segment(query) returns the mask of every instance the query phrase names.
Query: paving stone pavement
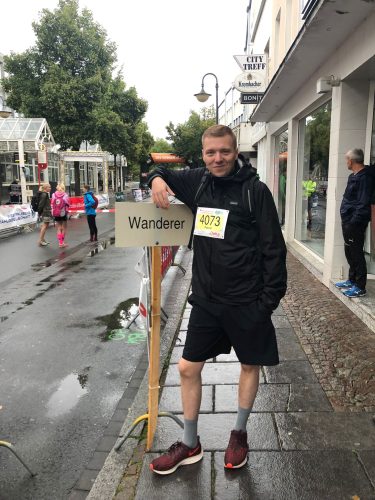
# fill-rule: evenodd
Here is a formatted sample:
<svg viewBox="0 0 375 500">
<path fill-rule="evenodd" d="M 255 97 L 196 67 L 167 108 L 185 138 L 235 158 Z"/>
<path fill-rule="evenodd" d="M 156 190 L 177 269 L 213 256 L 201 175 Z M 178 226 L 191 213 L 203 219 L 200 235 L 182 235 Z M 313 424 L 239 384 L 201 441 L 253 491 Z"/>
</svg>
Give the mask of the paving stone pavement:
<svg viewBox="0 0 375 500">
<path fill-rule="evenodd" d="M 152 448 L 137 464 L 139 479 L 135 485 L 133 469 L 128 483 L 124 480 L 114 500 L 157 500 L 170 497 L 181 499 L 308 500 L 375 499 L 375 392 L 374 381 L 375 335 L 327 289 L 293 257 L 288 255 L 289 285 L 287 294 L 273 316 L 279 347 L 280 365 L 276 367 L 263 367 L 259 392 L 247 426 L 250 448 L 248 464 L 238 471 L 225 470 L 223 466 L 224 451 L 236 417 L 239 364 L 234 353 L 219 356 L 207 362 L 202 373 L 203 389 L 201 413 L 199 419 L 199 432 L 204 452 L 203 461 L 180 469 L 168 476 L 158 476 L 149 470 L 151 460 L 181 436 L 181 429 L 171 419 L 160 419 Z M 177 365 L 185 342 L 187 324 L 191 308 L 187 304 L 176 338 L 167 371 L 162 378 L 160 409 L 182 416 Z"/>
<path fill-rule="evenodd" d="M 292 326 L 298 337 L 312 367 L 329 400 L 336 411 L 375 411 L 375 334 L 355 315 L 308 271 L 294 256 L 288 253 L 288 290 L 282 302 L 283 307 Z"/>
</svg>

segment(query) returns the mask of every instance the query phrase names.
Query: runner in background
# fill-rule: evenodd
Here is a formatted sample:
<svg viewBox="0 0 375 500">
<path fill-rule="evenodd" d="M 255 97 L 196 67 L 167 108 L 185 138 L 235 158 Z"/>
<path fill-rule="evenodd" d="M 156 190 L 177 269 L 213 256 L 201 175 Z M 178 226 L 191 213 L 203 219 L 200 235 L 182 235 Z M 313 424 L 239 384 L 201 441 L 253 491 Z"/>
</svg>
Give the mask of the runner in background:
<svg viewBox="0 0 375 500">
<path fill-rule="evenodd" d="M 67 216 L 69 205 L 69 198 L 65 191 L 65 187 L 63 183 L 59 183 L 56 188 L 55 192 L 52 196 L 52 215 L 56 223 L 57 229 L 57 237 L 60 249 L 67 247 L 65 240 L 67 224 Z"/>
</svg>

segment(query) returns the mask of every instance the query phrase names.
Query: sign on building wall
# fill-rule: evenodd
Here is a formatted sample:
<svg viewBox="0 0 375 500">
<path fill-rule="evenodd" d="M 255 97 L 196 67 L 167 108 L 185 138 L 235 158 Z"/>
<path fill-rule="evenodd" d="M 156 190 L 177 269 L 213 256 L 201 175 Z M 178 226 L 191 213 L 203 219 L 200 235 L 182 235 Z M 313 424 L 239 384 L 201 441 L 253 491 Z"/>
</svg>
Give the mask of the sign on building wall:
<svg viewBox="0 0 375 500">
<path fill-rule="evenodd" d="M 241 74 L 236 77 L 233 83 L 234 88 L 241 92 L 241 104 L 251 104 L 255 105 L 259 103 L 263 97 L 266 86 L 266 80 L 267 58 L 266 54 L 246 54 L 242 55 L 233 55 L 237 63 L 243 71 Z"/>
<path fill-rule="evenodd" d="M 233 83 L 234 88 L 235 88 L 241 92 L 263 92 L 265 89 L 265 81 L 263 76 L 258 73 L 248 72 L 250 71 L 245 71 L 236 77 Z"/>
<path fill-rule="evenodd" d="M 264 75 L 266 74 L 267 64 L 267 56 L 264 54 L 253 54 L 249 55 L 245 54 L 243 55 L 235 55 L 233 56 L 240 68 L 244 71 L 259 72 Z"/>
<path fill-rule="evenodd" d="M 257 92 L 259 93 L 256 92 L 252 93 L 241 93 L 241 104 L 258 104 L 261 100 L 264 94 L 265 93 Z"/>
</svg>

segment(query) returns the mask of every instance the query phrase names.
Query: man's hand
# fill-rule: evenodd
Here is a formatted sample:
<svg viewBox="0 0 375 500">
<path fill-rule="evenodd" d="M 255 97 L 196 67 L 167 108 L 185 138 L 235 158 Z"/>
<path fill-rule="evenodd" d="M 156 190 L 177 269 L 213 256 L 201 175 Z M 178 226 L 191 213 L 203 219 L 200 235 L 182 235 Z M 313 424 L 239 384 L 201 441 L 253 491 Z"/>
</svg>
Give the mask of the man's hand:
<svg viewBox="0 0 375 500">
<path fill-rule="evenodd" d="M 168 194 L 175 196 L 173 192 L 164 180 L 160 177 L 155 177 L 152 181 L 151 189 L 152 191 L 152 197 L 153 201 L 158 207 L 166 209 L 169 207 L 170 203 L 168 198 Z"/>
</svg>

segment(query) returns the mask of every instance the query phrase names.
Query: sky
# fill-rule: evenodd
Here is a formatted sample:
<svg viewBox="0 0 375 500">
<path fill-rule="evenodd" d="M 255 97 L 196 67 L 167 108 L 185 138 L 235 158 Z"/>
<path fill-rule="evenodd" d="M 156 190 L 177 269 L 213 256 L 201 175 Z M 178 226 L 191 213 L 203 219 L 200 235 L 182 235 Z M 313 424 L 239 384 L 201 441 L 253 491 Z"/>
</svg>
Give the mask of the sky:
<svg viewBox="0 0 375 500">
<path fill-rule="evenodd" d="M 246 10 L 250 0 L 79 0 L 80 8 L 87 7 L 93 14 L 94 19 L 106 30 L 109 39 L 117 44 L 118 67 L 122 67 L 124 80 L 127 86 L 136 88 L 139 96 L 148 102 L 148 109 L 145 119 L 154 138 L 167 138 L 166 127 L 170 121 L 176 125 L 187 121 L 191 110 L 199 112 L 202 106 L 193 95 L 201 90 L 202 77 L 207 73 L 215 73 L 219 84 L 219 105 L 235 78 L 241 71 L 232 55 L 244 54 L 246 34 Z M 58 4 L 58 0 L 8 0 L 3 3 L 0 13 L 0 53 L 5 54 L 12 52 L 19 53 L 34 45 L 35 39 L 31 23 L 39 19 L 39 14 L 43 8 L 54 10 Z M 204 80 L 205 91 L 213 95 L 203 106 L 215 105 L 215 78 L 207 75 Z"/>
</svg>

